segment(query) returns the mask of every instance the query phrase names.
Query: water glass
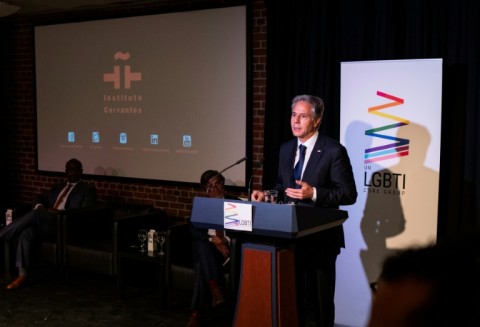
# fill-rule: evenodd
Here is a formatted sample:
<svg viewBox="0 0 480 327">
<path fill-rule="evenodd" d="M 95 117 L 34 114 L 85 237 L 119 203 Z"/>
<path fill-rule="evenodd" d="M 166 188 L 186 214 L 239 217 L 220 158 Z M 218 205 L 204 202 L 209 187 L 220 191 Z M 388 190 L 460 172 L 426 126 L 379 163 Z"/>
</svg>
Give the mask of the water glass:
<svg viewBox="0 0 480 327">
<path fill-rule="evenodd" d="M 270 202 L 273 203 L 277 203 L 278 201 L 278 191 L 276 190 L 272 190 L 268 191 L 270 192 Z"/>
<path fill-rule="evenodd" d="M 137 234 L 138 237 L 141 243 L 140 252 L 146 252 L 145 246 L 145 242 L 147 238 L 147 230 L 145 229 L 140 229 Z"/>
<path fill-rule="evenodd" d="M 162 231 L 158 233 L 157 239 L 157 243 L 160 245 L 160 249 L 158 253 L 159 256 L 164 256 L 166 254 L 164 250 L 163 251 L 163 246 L 166 240 L 166 233 L 163 231 Z"/>
<path fill-rule="evenodd" d="M 264 199 L 263 198 L 264 202 L 270 202 L 270 197 L 271 195 L 270 190 L 265 190 L 263 191 Z"/>
<path fill-rule="evenodd" d="M 277 203 L 278 197 L 278 191 L 276 190 L 265 190 L 264 193 L 264 202 L 273 203 Z"/>
</svg>

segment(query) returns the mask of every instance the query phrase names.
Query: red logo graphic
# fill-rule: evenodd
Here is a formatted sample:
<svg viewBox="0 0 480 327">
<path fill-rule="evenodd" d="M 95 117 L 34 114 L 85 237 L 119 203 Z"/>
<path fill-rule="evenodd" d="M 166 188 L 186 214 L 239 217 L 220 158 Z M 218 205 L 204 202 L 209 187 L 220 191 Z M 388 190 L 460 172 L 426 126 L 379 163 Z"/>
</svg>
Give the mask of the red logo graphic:
<svg viewBox="0 0 480 327">
<path fill-rule="evenodd" d="M 131 82 L 137 82 L 142 80 L 142 72 L 132 72 L 130 65 L 123 65 L 124 79 L 124 89 L 131 89 Z M 121 89 L 121 66 L 115 65 L 112 73 L 104 73 L 103 78 L 104 82 L 113 82 L 114 89 Z M 127 61 L 130 57 L 129 53 L 116 52 L 113 56 L 115 60 L 120 60 Z"/>
</svg>

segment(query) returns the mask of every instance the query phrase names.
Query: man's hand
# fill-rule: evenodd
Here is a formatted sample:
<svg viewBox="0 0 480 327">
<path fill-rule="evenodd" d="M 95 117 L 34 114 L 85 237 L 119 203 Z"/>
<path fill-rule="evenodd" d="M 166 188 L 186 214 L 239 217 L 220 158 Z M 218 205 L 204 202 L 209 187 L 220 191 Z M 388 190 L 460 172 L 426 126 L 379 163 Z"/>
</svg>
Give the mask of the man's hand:
<svg viewBox="0 0 480 327">
<path fill-rule="evenodd" d="M 263 191 L 255 190 L 252 193 L 251 197 L 251 201 L 260 202 L 262 202 L 264 199 L 264 195 Z"/>
<path fill-rule="evenodd" d="M 289 197 L 295 199 L 301 199 L 299 200 L 309 199 L 313 198 L 314 194 L 314 192 L 313 187 L 306 182 L 301 181 L 297 179 L 296 184 L 301 186 L 301 188 L 300 189 L 292 188 L 288 188 L 285 190 L 285 194 Z"/>
</svg>

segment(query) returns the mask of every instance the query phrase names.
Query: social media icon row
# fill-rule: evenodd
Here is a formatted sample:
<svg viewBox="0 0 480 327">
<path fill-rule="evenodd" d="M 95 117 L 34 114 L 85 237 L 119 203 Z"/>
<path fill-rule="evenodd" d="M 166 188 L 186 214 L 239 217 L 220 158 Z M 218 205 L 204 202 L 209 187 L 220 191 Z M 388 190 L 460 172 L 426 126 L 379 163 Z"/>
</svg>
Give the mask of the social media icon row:
<svg viewBox="0 0 480 327">
<path fill-rule="evenodd" d="M 182 143 L 183 147 L 192 147 L 192 139 L 191 135 L 186 134 L 182 136 Z M 91 135 L 91 139 L 92 143 L 101 143 L 100 132 L 94 131 Z M 128 144 L 128 134 L 122 131 L 119 135 L 119 144 Z M 150 145 L 159 145 L 159 134 L 150 134 Z M 67 133 L 67 139 L 69 143 L 75 143 L 76 135 L 72 130 Z"/>
</svg>

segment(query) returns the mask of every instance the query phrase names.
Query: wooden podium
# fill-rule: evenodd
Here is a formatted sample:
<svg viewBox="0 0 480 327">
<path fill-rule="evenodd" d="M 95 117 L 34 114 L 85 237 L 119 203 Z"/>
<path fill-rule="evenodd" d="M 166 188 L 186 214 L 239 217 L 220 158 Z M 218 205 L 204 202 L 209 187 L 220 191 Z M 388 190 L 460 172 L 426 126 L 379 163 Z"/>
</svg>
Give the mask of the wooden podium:
<svg viewBox="0 0 480 327">
<path fill-rule="evenodd" d="M 234 327 L 279 326 L 291 327 L 298 326 L 298 320 L 295 285 L 295 262 L 293 247 L 295 239 L 340 225 L 348 218 L 348 212 L 343 210 L 301 205 L 279 204 L 195 197 L 193 204 L 191 223 L 197 227 L 203 228 L 224 229 L 224 202 L 251 204 L 252 208 L 252 231 L 246 231 L 238 232 L 243 234 L 247 240 L 242 246 L 240 282 L 235 313 Z"/>
</svg>

